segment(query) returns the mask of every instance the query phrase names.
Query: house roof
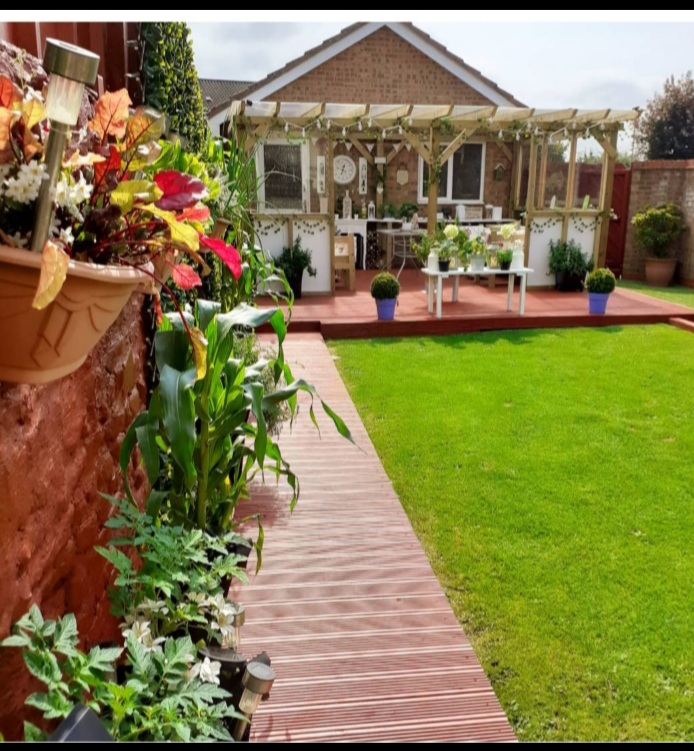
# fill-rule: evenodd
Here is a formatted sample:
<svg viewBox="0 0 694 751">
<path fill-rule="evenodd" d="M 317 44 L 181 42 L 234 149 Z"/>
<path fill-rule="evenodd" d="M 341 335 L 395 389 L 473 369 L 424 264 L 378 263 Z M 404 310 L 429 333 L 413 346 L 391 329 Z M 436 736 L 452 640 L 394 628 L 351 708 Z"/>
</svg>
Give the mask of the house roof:
<svg viewBox="0 0 694 751">
<path fill-rule="evenodd" d="M 199 81 L 201 89 L 205 110 L 209 112 L 218 108 L 228 107 L 230 102 L 253 83 L 249 81 L 240 81 L 200 78 Z"/>
<path fill-rule="evenodd" d="M 250 84 L 227 100 L 209 110 L 209 116 L 214 116 L 230 105 L 232 100 L 253 97 L 259 99 L 264 99 L 319 65 L 382 28 L 387 27 L 439 64 L 483 94 L 496 105 L 520 107 L 525 105 L 488 78 L 411 23 L 380 22 L 376 23 L 359 22 L 347 27 L 338 34 L 331 37 L 258 82 Z"/>
</svg>

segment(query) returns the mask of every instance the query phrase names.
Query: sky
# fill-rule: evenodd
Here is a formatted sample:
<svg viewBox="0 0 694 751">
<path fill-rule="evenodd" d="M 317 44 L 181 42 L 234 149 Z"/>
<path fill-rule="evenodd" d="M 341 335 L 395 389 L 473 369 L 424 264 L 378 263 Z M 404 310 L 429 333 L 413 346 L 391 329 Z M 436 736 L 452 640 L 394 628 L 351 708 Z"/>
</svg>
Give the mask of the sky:
<svg viewBox="0 0 694 751">
<path fill-rule="evenodd" d="M 586 18 L 590 21 L 543 22 L 538 20 L 516 20 L 512 22 L 479 21 L 450 11 L 408 12 L 407 17 L 386 18 L 387 11 L 353 11 L 341 21 L 339 10 L 326 17 L 338 16 L 337 21 L 300 21 L 260 22 L 251 16 L 237 22 L 187 19 L 192 31 L 196 66 L 200 77 L 242 80 L 258 80 L 358 20 L 400 20 L 412 22 L 520 100 L 532 107 L 622 108 L 643 107 L 669 76 L 679 77 L 693 67 L 694 15 L 691 11 L 628 11 L 632 18 L 648 18 L 657 12 L 660 21 L 616 22 L 601 19 L 623 17 L 623 11 L 608 11 L 598 17 L 598 11 L 567 11 L 561 16 Z M 521 14 L 503 11 L 504 17 L 538 18 L 546 16 L 542 11 L 525 11 Z M 295 19 L 301 10 L 286 17 Z"/>
</svg>

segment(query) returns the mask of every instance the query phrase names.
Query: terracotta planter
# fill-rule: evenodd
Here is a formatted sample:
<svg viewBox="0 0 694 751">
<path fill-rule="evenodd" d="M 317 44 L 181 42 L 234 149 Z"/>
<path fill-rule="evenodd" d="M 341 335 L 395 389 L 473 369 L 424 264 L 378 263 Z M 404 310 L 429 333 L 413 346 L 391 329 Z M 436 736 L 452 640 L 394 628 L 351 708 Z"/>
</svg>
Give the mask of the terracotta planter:
<svg viewBox="0 0 694 751">
<path fill-rule="evenodd" d="M 148 276 L 137 269 L 101 266 L 70 260 L 66 281 L 56 299 L 42 311 L 31 307 L 39 279 L 41 262 L 41 254 L 0 245 L 0 381 L 37 384 L 53 381 L 71 373 L 81 366 L 91 350 L 115 320 L 134 291 L 148 284 Z"/>
<path fill-rule="evenodd" d="M 663 259 L 648 257 L 645 262 L 645 270 L 646 280 L 649 285 L 657 287 L 666 287 L 670 285 L 674 277 L 677 262 L 676 259 L 671 259 L 667 258 Z"/>
</svg>

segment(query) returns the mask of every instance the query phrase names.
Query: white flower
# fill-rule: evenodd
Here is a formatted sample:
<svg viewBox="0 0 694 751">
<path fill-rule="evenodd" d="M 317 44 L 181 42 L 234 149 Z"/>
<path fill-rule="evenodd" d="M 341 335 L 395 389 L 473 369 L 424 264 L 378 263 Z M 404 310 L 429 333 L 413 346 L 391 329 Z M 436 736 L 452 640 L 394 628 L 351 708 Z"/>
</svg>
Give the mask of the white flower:
<svg viewBox="0 0 694 751">
<path fill-rule="evenodd" d="M 444 234 L 449 240 L 453 240 L 457 238 L 459 233 L 458 227 L 452 224 L 447 226 L 444 230 Z"/>
<path fill-rule="evenodd" d="M 210 608 L 213 614 L 217 614 L 223 611 L 228 607 L 228 603 L 225 598 L 221 593 L 217 595 L 209 598 L 207 604 Z"/>
<path fill-rule="evenodd" d="M 222 638 L 222 645 L 228 648 L 236 648 L 236 634 L 235 621 L 237 614 L 236 608 L 232 604 L 228 604 L 216 613 L 216 620 L 212 622 L 211 627 L 213 630 L 220 631 Z"/>
<path fill-rule="evenodd" d="M 17 232 L 10 236 L 10 238 L 14 244 L 16 248 L 25 248 L 28 244 L 28 240 L 22 236 L 20 232 Z"/>
<path fill-rule="evenodd" d="M 165 602 L 160 600 L 156 601 L 146 598 L 137 607 L 137 611 L 145 615 L 150 615 L 154 613 L 160 613 L 164 615 L 168 614 L 169 610 L 166 606 Z M 62 231 L 61 233 L 61 240 L 62 238 Z"/>
<path fill-rule="evenodd" d="M 220 680 L 219 676 L 221 668 L 221 663 L 215 661 L 211 663 L 209 657 L 205 657 L 203 662 L 200 667 L 199 677 L 202 682 L 211 683 L 218 685 L 220 684 Z"/>
<path fill-rule="evenodd" d="M 192 602 L 197 605 L 198 612 L 200 613 L 204 612 L 209 605 L 210 601 L 208 597 L 203 593 L 199 593 L 189 592 L 186 596 Z"/>
<path fill-rule="evenodd" d="M 93 190 L 93 186 L 86 183 L 85 177 L 81 177 L 78 183 L 75 184 L 72 194 L 75 204 L 80 204 L 88 201 L 92 194 Z"/>
<path fill-rule="evenodd" d="M 60 230 L 59 233 L 60 240 L 67 246 L 71 246 L 74 241 L 74 236 L 71 228 L 69 227 Z"/>
<path fill-rule="evenodd" d="M 123 630 L 123 636 L 126 638 L 132 635 L 144 648 L 148 652 L 162 652 L 161 645 L 165 640 L 163 637 L 153 638 L 150 627 L 150 621 L 137 620 L 133 622 L 131 628 Z"/>
</svg>

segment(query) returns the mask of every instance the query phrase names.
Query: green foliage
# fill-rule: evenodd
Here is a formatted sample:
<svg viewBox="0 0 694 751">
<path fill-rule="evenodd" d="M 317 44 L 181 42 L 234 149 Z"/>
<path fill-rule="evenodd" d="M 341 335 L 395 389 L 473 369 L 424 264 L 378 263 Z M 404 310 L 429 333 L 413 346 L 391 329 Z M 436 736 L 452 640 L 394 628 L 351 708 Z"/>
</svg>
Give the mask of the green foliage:
<svg viewBox="0 0 694 751">
<path fill-rule="evenodd" d="M 588 292 L 603 294 L 609 294 L 614 291 L 616 284 L 616 279 L 612 271 L 606 268 L 599 268 L 592 271 L 586 276 L 585 283 L 585 287 Z"/>
<path fill-rule="evenodd" d="M 670 203 L 661 205 L 657 207 L 648 206 L 636 213 L 632 219 L 632 223 L 638 243 L 657 258 L 667 258 L 674 243 L 680 238 L 686 229 L 683 212 L 675 205 Z"/>
<path fill-rule="evenodd" d="M 303 248 L 301 244 L 301 238 L 298 234 L 291 246 L 284 246 L 280 255 L 275 261 L 275 265 L 282 270 L 286 278 L 293 278 L 300 275 L 305 271 L 314 278 L 317 274 L 316 270 L 312 265 L 312 256 L 311 251 Z"/>
<path fill-rule="evenodd" d="M 394 299 L 398 297 L 400 290 L 400 284 L 396 277 L 386 272 L 377 274 L 372 280 L 371 285 L 371 294 L 373 298 L 377 300 Z"/>
<path fill-rule="evenodd" d="M 647 159 L 694 159 L 694 78 L 690 70 L 678 79 L 672 76 L 666 80 L 662 92 L 656 94 L 648 104 L 645 112 L 640 118 L 638 139 Z"/>
<path fill-rule="evenodd" d="M 550 240 L 549 267 L 550 273 L 562 272 L 578 276 L 582 276 L 592 269 L 593 265 L 593 260 L 585 255 L 582 250 L 581 246 L 572 240 L 565 242 Z"/>
<path fill-rule="evenodd" d="M 106 527 L 123 531 L 124 537 L 113 539 L 105 548 L 97 547 L 96 551 L 114 566 L 118 574 L 110 592 L 111 612 L 122 619 L 133 618 L 147 620 L 153 639 L 189 631 L 192 626 L 205 631 L 207 644 L 220 639 L 220 633 L 213 627 L 220 608 L 206 604 L 203 608 L 197 596 L 200 592 L 209 603 L 222 602 L 230 580 L 234 578 L 246 583 L 248 578 L 240 565 L 246 557 L 229 551 L 247 548 L 247 539 L 233 533 L 215 535 L 170 524 L 157 518 L 163 495 L 156 493 L 149 500 L 145 514 L 129 501 L 104 496 L 117 510 L 117 514 L 107 521 Z M 129 556 L 120 551 L 124 546 L 130 554 L 137 553 L 142 565 L 134 567 Z"/>
<path fill-rule="evenodd" d="M 141 24 L 141 39 L 144 44 L 142 67 L 142 79 L 146 103 L 167 114 L 171 119 L 171 129 L 186 139 L 188 150 L 201 154 L 207 140 L 208 132 L 200 86 L 195 65 L 189 27 L 183 22 L 146 22 Z"/>
<path fill-rule="evenodd" d="M 397 211 L 397 217 L 407 221 L 411 221 L 414 214 L 418 213 L 419 209 L 418 204 L 411 202 L 407 201 L 403 202 Z"/>
<path fill-rule="evenodd" d="M 351 440 L 351 436 L 343 421 L 318 396 L 313 386 L 303 380 L 294 378 L 283 354 L 282 344 L 286 334 L 286 322 L 279 308 L 257 309 L 244 304 L 227 313 L 221 313 L 219 303 L 198 300 L 194 316 L 188 314 L 185 331 L 180 317 L 165 318 L 155 337 L 155 358 L 160 378 L 147 410 L 136 418 L 127 432 L 121 448 L 121 465 L 128 494 L 127 473 L 132 453 L 137 445 L 154 444 L 159 448 L 159 457 L 146 464 L 151 488 L 164 493 L 161 510 L 173 523 L 217 533 L 230 529 L 238 502 L 246 496 L 248 484 L 258 471 L 268 471 L 286 480 L 292 490 L 291 508 L 299 497 L 299 481 L 269 433 L 264 414 L 276 403 L 286 403 L 293 421 L 297 412 L 297 392 L 310 394 L 309 416 L 316 425 L 313 400 L 318 398 L 340 434 Z M 233 357 L 236 337 L 268 323 L 277 335 L 278 346 L 276 355 L 269 361 L 258 360 L 251 364 Z M 263 370 L 271 368 L 276 389 L 268 394 L 263 383 Z M 286 385 L 278 386 L 283 377 Z"/>
<path fill-rule="evenodd" d="M 230 695 L 217 686 L 203 683 L 190 672 L 196 661 L 197 650 L 189 637 L 169 638 L 150 648 L 130 634 L 125 649 L 93 647 L 87 654 L 78 649 L 79 639 L 74 615 L 69 614 L 57 621 L 45 620 L 35 604 L 14 626 L 13 635 L 1 642 L 2 647 L 22 647 L 26 667 L 33 676 L 46 686 L 47 691 L 34 693 L 25 700 L 28 706 L 38 709 L 46 720 L 62 720 L 68 716 L 76 704 L 81 703 L 96 711 L 115 741 L 156 741 L 231 740 L 224 723 L 225 718 L 240 717 L 225 701 Z M 25 738 L 32 741 L 45 740 L 47 735 L 30 723 L 25 723 Z M 115 665 L 124 654 L 127 679 L 122 685 L 115 682 Z"/>
<path fill-rule="evenodd" d="M 511 250 L 499 249 L 501 250 L 497 250 L 496 255 L 497 262 L 500 264 L 505 263 L 510 263 L 513 258 L 513 251 Z"/>
</svg>

